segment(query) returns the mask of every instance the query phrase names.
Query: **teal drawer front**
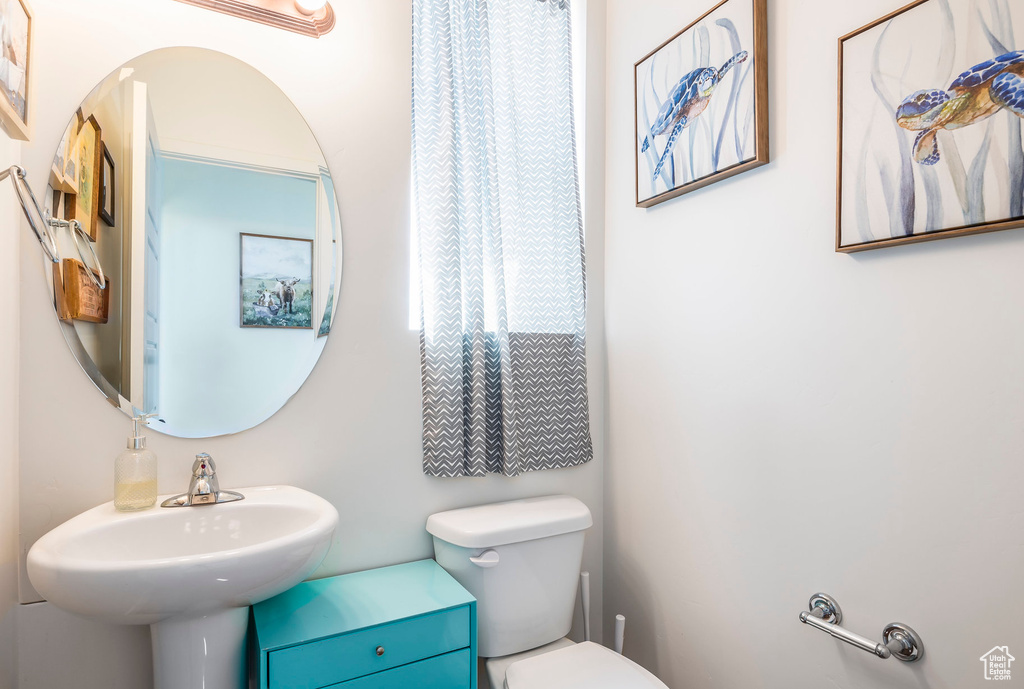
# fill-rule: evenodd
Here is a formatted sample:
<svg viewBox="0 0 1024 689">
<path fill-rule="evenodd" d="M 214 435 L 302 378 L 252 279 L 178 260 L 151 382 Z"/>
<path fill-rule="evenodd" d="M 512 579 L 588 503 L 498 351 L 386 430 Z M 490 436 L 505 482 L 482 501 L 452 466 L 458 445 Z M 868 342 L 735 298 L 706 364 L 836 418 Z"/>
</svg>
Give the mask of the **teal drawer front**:
<svg viewBox="0 0 1024 689">
<path fill-rule="evenodd" d="M 375 674 L 332 685 L 328 689 L 471 689 L 471 673 L 475 671 L 475 665 L 469 649 L 458 651 Z"/>
<path fill-rule="evenodd" d="M 387 624 L 270 652 L 268 660 L 269 689 L 316 689 L 344 682 L 374 673 L 378 673 L 467 647 L 471 638 L 471 613 L 469 605 Z M 377 647 L 383 647 L 383 655 L 377 655 Z M 367 684 L 366 687 L 398 686 Z M 407 686 L 426 686 L 417 683 Z M 361 688 L 365 685 L 352 684 Z"/>
<path fill-rule="evenodd" d="M 477 607 L 475 599 L 433 560 L 423 560 L 302 583 L 280 595 L 252 606 L 250 631 L 250 689 L 321 689 L 343 686 L 358 689 L 477 689 L 476 664 Z M 384 647 L 381 657 L 375 654 L 378 646 Z"/>
</svg>

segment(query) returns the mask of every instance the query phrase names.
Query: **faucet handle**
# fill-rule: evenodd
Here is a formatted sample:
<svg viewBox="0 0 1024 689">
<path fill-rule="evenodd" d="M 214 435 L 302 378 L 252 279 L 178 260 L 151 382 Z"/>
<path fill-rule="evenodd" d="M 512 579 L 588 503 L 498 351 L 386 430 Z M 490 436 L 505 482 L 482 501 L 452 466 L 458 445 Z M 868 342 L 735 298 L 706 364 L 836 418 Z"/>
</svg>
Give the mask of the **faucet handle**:
<svg viewBox="0 0 1024 689">
<path fill-rule="evenodd" d="M 216 466 L 211 456 L 205 452 L 197 454 L 192 468 L 193 476 L 198 478 L 205 477 L 213 477 L 216 473 Z"/>
</svg>

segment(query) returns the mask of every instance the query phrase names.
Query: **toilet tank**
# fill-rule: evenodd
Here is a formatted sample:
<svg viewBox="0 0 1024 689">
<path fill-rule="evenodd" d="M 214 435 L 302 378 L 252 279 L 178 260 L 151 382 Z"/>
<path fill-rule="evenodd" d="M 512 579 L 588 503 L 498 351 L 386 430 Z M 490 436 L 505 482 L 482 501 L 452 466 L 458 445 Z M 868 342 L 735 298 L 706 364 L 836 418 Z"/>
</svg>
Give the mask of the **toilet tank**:
<svg viewBox="0 0 1024 689">
<path fill-rule="evenodd" d="M 483 657 L 498 657 L 536 648 L 565 636 L 571 627 L 584 544 L 584 531 L 593 524 L 589 509 L 578 499 L 567 496 L 548 496 L 453 510 L 432 515 L 427 520 L 427 530 L 433 537 L 436 561 L 468 590 L 478 601 L 478 654 Z"/>
</svg>

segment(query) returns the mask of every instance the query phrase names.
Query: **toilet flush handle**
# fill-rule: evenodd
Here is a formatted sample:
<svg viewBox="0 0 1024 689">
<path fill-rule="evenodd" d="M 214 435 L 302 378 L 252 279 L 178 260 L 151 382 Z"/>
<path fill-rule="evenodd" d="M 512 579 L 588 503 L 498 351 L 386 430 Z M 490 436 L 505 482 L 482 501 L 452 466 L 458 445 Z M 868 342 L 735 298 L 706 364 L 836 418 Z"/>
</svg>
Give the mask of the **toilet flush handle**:
<svg viewBox="0 0 1024 689">
<path fill-rule="evenodd" d="M 482 568 L 493 568 L 499 564 L 499 556 L 498 552 L 492 549 L 486 550 L 478 556 L 470 558 L 470 562 Z"/>
</svg>

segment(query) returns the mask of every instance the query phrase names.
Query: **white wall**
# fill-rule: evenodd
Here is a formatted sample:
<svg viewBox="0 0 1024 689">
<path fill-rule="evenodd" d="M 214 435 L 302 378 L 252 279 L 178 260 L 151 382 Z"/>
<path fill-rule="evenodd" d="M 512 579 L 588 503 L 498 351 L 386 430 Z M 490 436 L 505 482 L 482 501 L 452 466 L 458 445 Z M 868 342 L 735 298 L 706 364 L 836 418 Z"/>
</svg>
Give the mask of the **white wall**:
<svg viewBox="0 0 1024 689">
<path fill-rule="evenodd" d="M 10 299 L 5 310 L 5 325 L 0 330 L 0 689 L 14 687 L 17 662 L 15 645 L 18 592 L 18 396 L 18 315 L 20 305 L 17 299 Z M 19 279 L 18 244 L 30 232 L 24 222 L 11 180 L 5 180 L 0 187 L 0 227 L 5 228 L 6 250 L 0 252 L 0 273 L 6 276 L 9 285 L 17 285 Z M 21 145 L 0 131 L 0 168 L 5 169 L 20 162 Z"/>
<path fill-rule="evenodd" d="M 593 573 L 596 618 L 600 618 L 603 462 L 602 240 L 600 192 L 591 193 L 589 241 L 591 391 L 597 459 L 585 467 L 507 479 L 437 480 L 421 472 L 418 333 L 408 330 L 408 236 L 411 7 L 405 0 L 341 0 L 334 3 L 339 20 L 334 32 L 316 41 L 174 2 L 34 0 L 36 74 L 41 108 L 34 141 L 23 152 L 33 185 L 40 186 L 68 117 L 95 84 L 130 57 L 165 45 L 200 45 L 235 55 L 264 72 L 292 98 L 320 141 L 338 189 L 345 258 L 336 325 L 312 377 L 282 411 L 256 429 L 234 436 L 196 442 L 152 434 L 149 445 L 159 456 L 162 491 L 184 490 L 193 453 L 207 450 L 217 458 L 224 487 L 285 482 L 316 491 L 335 503 L 342 517 L 333 548 L 318 576 L 427 557 L 433 552 L 423 527 L 426 516 L 437 510 L 501 499 L 564 492 L 581 497 L 595 513 L 596 526 L 589 533 L 584 565 Z M 21 336 L 21 548 L 24 553 L 40 535 L 75 514 L 112 497 L 112 464 L 130 427 L 125 416 L 105 403 L 69 354 L 52 312 L 38 250 L 22 249 Z M 21 689 L 147 687 L 146 630 L 120 630 L 72 621 L 45 603 L 23 607 L 24 630 L 20 668 Z M 67 36 L 102 36 L 69 59 Z M 604 159 L 599 131 L 589 130 L 594 166 Z M 23 601 L 38 598 L 23 575 Z M 591 59 L 603 60 L 598 40 Z M 588 179 L 600 181 L 600 169 Z"/>
<path fill-rule="evenodd" d="M 984 686 L 980 656 L 997 644 L 1024 651 L 1024 461 L 1024 270 L 1024 232 L 1014 231 L 845 256 L 834 253 L 836 102 L 836 39 L 899 6 L 890 0 L 852 2 L 769 1 L 772 165 L 647 210 L 634 208 L 633 63 L 709 8 L 706 0 L 608 0 L 606 248 L 607 427 L 605 609 L 628 616 L 626 653 L 652 668 L 673 689 L 963 688 Z M 926 659 L 915 665 L 880 660 L 800 624 L 796 617 L 818 589 L 837 597 L 854 632 L 874 637 L 894 618 L 917 628 L 926 644 Z"/>
</svg>

